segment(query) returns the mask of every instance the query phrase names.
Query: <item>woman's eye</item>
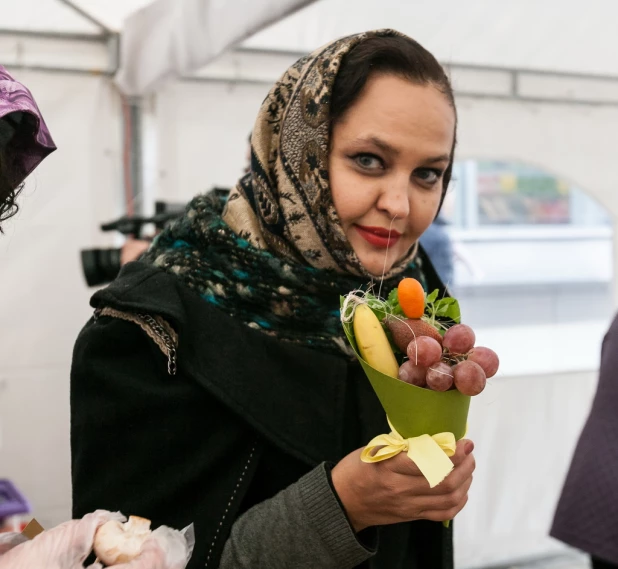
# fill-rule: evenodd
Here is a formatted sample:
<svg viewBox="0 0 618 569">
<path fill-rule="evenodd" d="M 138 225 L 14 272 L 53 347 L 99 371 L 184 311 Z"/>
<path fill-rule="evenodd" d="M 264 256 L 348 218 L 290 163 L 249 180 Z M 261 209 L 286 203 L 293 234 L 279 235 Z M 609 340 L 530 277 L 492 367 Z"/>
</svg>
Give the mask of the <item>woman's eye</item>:
<svg viewBox="0 0 618 569">
<path fill-rule="evenodd" d="M 359 154 L 354 157 L 354 161 L 363 169 L 372 170 L 383 169 L 384 167 L 383 161 L 378 157 L 374 155 L 370 154 Z"/>
<path fill-rule="evenodd" d="M 441 178 L 443 174 L 441 170 L 425 168 L 420 168 L 415 173 L 416 177 L 425 183 L 429 185 L 433 185 L 438 182 Z"/>
</svg>

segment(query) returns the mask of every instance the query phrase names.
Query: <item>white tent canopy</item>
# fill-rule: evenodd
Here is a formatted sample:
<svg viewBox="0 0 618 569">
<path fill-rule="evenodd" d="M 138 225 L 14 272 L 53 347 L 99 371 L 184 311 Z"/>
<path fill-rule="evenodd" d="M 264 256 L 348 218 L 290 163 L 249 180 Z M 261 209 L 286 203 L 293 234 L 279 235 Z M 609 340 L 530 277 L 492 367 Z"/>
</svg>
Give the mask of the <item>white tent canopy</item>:
<svg viewBox="0 0 618 569">
<path fill-rule="evenodd" d="M 24 68 L 43 68 L 116 74 L 117 84 L 126 95 L 139 96 L 151 92 L 166 78 L 173 76 L 186 76 L 208 63 L 230 46 L 240 42 L 265 26 L 290 14 L 314 0 L 264 0 L 260 2 L 234 3 L 217 0 L 133 0 L 104 2 L 100 0 L 25 0 L 9 10 L 0 29 L 0 49 L 5 63 Z M 57 49 L 62 40 L 73 42 L 72 48 Z M 55 40 L 55 54 L 50 58 L 50 40 Z M 48 42 L 41 46 L 42 38 Z M 24 37 L 31 41 L 26 45 Z"/>
<path fill-rule="evenodd" d="M 618 5 L 604 0 L 594 0 L 584 3 L 579 0 L 526 0 L 519 2 L 496 2 L 492 0 L 416 0 L 412 1 L 384 0 L 378 3 L 372 0 L 321 0 L 317 2 L 272 1 L 224 3 L 211 0 L 182 0 L 172 4 L 159 0 L 151 6 L 157 5 L 161 13 L 165 5 L 166 15 L 155 28 L 149 27 L 146 37 L 173 37 L 189 51 L 208 51 L 208 44 L 223 38 L 238 41 L 241 37 L 235 30 L 254 30 L 266 21 L 279 19 L 286 10 L 305 4 L 311 4 L 265 29 L 243 43 L 244 47 L 284 52 L 305 53 L 340 36 L 376 28 L 395 28 L 415 38 L 436 55 L 443 64 L 468 65 L 514 69 L 522 68 L 566 73 L 618 77 L 618 39 L 614 31 L 614 23 L 618 15 Z M 164 59 L 154 60 L 148 53 L 127 51 L 125 64 L 132 70 L 145 67 L 150 75 L 156 75 L 156 67 L 169 65 Z M 148 9 L 133 15 L 127 22 L 128 41 L 132 40 L 137 30 L 143 43 L 145 34 L 140 23 L 148 19 Z M 187 26 L 182 13 L 189 16 L 202 15 L 201 26 Z M 138 85 L 125 76 L 122 83 L 128 87 Z M 200 58 L 193 58 L 193 70 L 198 70 Z M 176 70 L 182 75 L 190 71 L 186 65 Z"/>
<path fill-rule="evenodd" d="M 124 92 L 133 95 L 139 95 L 153 90 L 164 79 L 170 76 L 186 76 L 208 63 L 231 46 L 250 36 L 272 22 L 278 21 L 304 5 L 311 4 L 313 0 L 262 0 L 258 2 L 245 2 L 243 6 L 223 0 L 204 1 L 200 0 L 158 0 L 127 18 L 123 32 L 121 66 L 116 80 Z"/>
<path fill-rule="evenodd" d="M 261 32 L 246 42 L 246 46 L 298 52 L 306 52 L 339 36 L 379 28 L 394 28 L 413 37 L 433 53 L 444 64 L 488 66 L 506 68 L 531 68 L 539 70 L 618 76 L 618 38 L 615 33 L 615 23 L 618 16 L 618 5 L 608 0 L 592 0 L 585 2 L 578 0 L 522 0 L 515 2 L 496 2 L 492 0 L 382 0 L 378 3 L 372 0 L 322 0 Z"/>
<path fill-rule="evenodd" d="M 25 0 L 10 3 L 10 9 L 4 9 L 0 31 L 22 31 L 80 35 L 105 38 L 105 32 L 124 32 L 121 84 L 132 94 L 139 94 L 151 87 L 150 83 L 140 82 L 137 76 L 164 77 L 171 71 L 184 75 L 199 70 L 206 60 L 230 44 L 239 42 L 264 26 L 305 5 L 310 5 L 259 32 L 243 43 L 246 48 L 284 52 L 305 53 L 339 36 L 375 28 L 392 27 L 410 35 L 427 47 L 445 64 L 466 65 L 515 69 L 521 68 L 565 73 L 618 77 L 618 37 L 614 32 L 614 23 L 618 17 L 618 5 L 607 0 L 592 0 L 584 3 L 579 0 L 524 0 L 520 2 L 497 3 L 492 0 L 413 0 L 383 0 L 378 4 L 372 0 L 289 0 L 283 1 L 264 0 L 227 2 L 220 0 Z M 143 46 L 163 45 L 168 51 L 158 58 Z M 169 47 L 173 44 L 175 54 L 170 54 Z"/>
<path fill-rule="evenodd" d="M 101 34 L 103 28 L 116 32 L 121 30 L 126 17 L 136 10 L 150 3 L 152 0 L 81 0 L 65 2 L 61 0 L 21 0 L 17 2 L 4 2 L 1 29 L 8 31 L 20 31 L 41 32 L 63 34 L 84 34 L 97 35 Z"/>
</svg>

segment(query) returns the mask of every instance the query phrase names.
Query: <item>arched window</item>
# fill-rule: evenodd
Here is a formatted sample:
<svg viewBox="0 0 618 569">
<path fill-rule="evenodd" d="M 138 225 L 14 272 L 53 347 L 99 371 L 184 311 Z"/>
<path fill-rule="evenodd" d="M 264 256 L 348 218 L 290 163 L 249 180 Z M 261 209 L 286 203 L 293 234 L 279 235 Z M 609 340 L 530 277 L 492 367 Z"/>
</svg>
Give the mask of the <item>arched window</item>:
<svg viewBox="0 0 618 569">
<path fill-rule="evenodd" d="M 613 314 L 611 298 L 613 272 L 612 229 L 610 217 L 602 206 L 583 191 L 559 176 L 535 166 L 512 162 L 468 160 L 455 164 L 453 184 L 440 217 L 441 229 L 450 237 L 452 249 L 452 275 L 449 279 L 453 294 L 459 298 L 464 320 L 477 330 L 478 341 L 497 350 L 502 359 L 501 372 L 508 375 L 584 370 L 592 370 L 598 367 L 600 343 Z M 448 264 L 429 249 L 439 272 L 448 273 Z"/>
</svg>

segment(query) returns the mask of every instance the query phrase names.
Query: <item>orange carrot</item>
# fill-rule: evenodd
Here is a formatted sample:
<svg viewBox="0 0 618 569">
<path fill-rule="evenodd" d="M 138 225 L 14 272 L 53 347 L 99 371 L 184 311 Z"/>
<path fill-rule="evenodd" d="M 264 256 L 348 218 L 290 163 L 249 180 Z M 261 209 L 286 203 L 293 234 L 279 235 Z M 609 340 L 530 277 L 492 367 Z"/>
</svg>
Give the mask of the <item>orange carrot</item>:
<svg viewBox="0 0 618 569">
<path fill-rule="evenodd" d="M 398 296 L 399 304 L 407 318 L 418 319 L 423 316 L 425 307 L 425 292 L 420 282 L 413 278 L 405 278 L 398 284 Z"/>
</svg>

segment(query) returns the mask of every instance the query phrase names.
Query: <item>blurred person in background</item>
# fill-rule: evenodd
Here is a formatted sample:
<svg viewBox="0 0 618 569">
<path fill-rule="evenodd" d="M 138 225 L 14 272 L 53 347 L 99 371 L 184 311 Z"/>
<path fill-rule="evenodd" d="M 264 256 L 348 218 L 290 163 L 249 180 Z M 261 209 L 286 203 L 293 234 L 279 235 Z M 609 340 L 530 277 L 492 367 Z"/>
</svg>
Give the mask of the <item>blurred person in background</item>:
<svg viewBox="0 0 618 569">
<path fill-rule="evenodd" d="M 618 569 L 618 316 L 616 316 L 603 341 L 598 386 L 591 410 L 575 450 L 567 477 L 557 507 L 550 536 L 591 555 L 593 569 Z"/>
<path fill-rule="evenodd" d="M 439 215 L 420 238 L 420 244 L 424 249 L 442 281 L 450 288 L 453 286 L 454 276 L 454 253 L 452 241 L 446 229 L 447 222 L 442 215 Z"/>
<path fill-rule="evenodd" d="M 132 236 L 128 236 L 121 248 L 120 265 L 123 266 L 140 258 L 143 253 L 145 253 L 151 244 L 150 240 L 136 238 Z"/>
<path fill-rule="evenodd" d="M 26 178 L 56 147 L 32 94 L 24 85 L 14 79 L 4 67 L 0 66 L 0 232 L 3 223 L 18 211 L 17 199 Z M 97 511 L 44 532 L 30 541 L 20 533 L 0 533 L 0 569 L 75 569 L 82 568 L 84 560 L 90 555 L 98 528 L 107 522 L 119 518 L 116 513 Z M 178 532 L 170 532 L 162 536 L 158 535 L 146 541 L 139 556 L 131 563 L 116 565 L 117 569 L 183 569 L 186 563 L 181 564 L 168 557 L 172 547 L 188 547 L 184 544 L 185 538 Z M 2 333 L 11 333 L 5 329 Z"/>
<path fill-rule="evenodd" d="M 135 238 L 137 237 L 131 235 L 127 237 L 126 242 L 121 246 L 120 265 L 123 266 L 131 262 L 137 261 L 148 249 L 152 243 L 152 239 Z M 251 162 L 251 132 L 248 137 L 248 143 L 245 158 L 246 164 L 243 170 L 244 175 L 250 172 Z"/>
<path fill-rule="evenodd" d="M 43 159 L 56 149 L 53 141 L 33 98 L 27 88 L 12 78 L 4 67 L 0 66 L 0 232 L 2 228 L 2 223 L 18 212 L 17 197 L 21 190 L 25 179 L 40 163 Z"/>
</svg>

